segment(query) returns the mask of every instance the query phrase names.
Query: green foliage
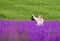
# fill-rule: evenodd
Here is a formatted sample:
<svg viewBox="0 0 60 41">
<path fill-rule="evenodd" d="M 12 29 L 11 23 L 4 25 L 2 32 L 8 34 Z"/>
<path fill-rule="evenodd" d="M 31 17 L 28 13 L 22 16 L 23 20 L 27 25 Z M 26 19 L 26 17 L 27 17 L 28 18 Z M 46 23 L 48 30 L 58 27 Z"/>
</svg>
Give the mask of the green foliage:
<svg viewBox="0 0 60 41">
<path fill-rule="evenodd" d="M 32 13 L 33 14 L 35 14 L 38 18 L 39 15 L 43 15 L 44 19 L 47 20 L 60 20 L 60 0 L 0 0 L 0 19 L 8 19 L 12 20 L 10 19 L 23 20 L 31 20 Z"/>
</svg>

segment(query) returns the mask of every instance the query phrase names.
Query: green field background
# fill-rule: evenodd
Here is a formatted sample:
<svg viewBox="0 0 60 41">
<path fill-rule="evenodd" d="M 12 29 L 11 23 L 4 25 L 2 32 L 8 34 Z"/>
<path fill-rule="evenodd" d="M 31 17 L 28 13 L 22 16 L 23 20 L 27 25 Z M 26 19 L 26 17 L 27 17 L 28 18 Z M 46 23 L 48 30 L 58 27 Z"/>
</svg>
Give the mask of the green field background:
<svg viewBox="0 0 60 41">
<path fill-rule="evenodd" d="M 60 0 L 0 0 L 0 19 L 13 20 L 31 20 L 31 18 L 32 14 L 36 14 L 34 15 L 38 17 L 39 15 L 43 15 L 44 19 L 47 20 L 60 20 Z"/>
</svg>

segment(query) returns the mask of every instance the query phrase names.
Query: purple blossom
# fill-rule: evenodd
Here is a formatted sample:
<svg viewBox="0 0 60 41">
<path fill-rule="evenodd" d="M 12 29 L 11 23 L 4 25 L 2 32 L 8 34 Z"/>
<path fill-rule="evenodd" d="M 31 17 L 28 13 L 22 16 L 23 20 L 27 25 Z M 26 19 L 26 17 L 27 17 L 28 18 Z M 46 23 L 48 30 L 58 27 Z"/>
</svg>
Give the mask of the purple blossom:
<svg viewBox="0 0 60 41">
<path fill-rule="evenodd" d="M 23 21 L 9 20 L 0 20 L 0 41 L 60 41 L 60 21 L 44 21 L 44 25 L 42 26 L 37 26 L 35 21 L 26 21 L 28 20 Z"/>
</svg>

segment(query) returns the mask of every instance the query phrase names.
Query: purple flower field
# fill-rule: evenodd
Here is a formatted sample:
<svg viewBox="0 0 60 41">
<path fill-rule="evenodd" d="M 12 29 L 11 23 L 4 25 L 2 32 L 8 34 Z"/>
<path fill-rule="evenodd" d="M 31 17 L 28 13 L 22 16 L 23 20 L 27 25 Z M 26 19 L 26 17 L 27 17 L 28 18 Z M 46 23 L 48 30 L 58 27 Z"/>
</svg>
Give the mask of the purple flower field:
<svg viewBox="0 0 60 41">
<path fill-rule="evenodd" d="M 44 21 L 44 25 L 42 26 L 37 26 L 35 21 L 23 21 L 9 20 L 0 20 L 0 41 L 60 41 L 60 21 Z"/>
</svg>

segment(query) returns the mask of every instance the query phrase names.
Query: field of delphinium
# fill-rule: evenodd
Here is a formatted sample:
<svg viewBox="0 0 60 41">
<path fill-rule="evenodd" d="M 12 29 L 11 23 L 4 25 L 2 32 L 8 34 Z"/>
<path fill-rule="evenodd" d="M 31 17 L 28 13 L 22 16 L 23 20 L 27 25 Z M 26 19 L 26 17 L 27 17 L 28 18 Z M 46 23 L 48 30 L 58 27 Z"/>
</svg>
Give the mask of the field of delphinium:
<svg viewBox="0 0 60 41">
<path fill-rule="evenodd" d="M 37 27 L 36 22 L 32 21 L 23 21 L 9 20 L 0 20 L 0 41 L 60 41 L 60 21 L 44 21 L 44 25 L 42 26 L 38 26 Z"/>
<path fill-rule="evenodd" d="M 60 0 L 0 0 L 0 41 L 60 41 Z M 31 18 L 32 14 L 36 15 L 38 17 L 40 15 L 42 15 L 44 19 L 44 25 L 42 26 L 37 26 L 35 21 L 32 21 Z"/>
</svg>

